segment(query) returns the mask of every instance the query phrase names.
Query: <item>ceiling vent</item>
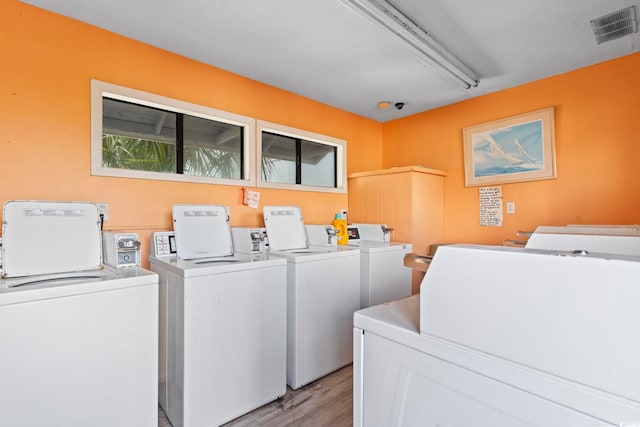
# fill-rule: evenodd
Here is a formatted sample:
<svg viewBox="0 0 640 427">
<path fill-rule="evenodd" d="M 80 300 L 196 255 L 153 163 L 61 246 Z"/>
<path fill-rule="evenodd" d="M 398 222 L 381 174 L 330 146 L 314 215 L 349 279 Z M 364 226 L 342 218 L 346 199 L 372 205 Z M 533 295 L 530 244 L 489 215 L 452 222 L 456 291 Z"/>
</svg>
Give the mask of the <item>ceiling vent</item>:
<svg viewBox="0 0 640 427">
<path fill-rule="evenodd" d="M 595 19 L 590 22 L 598 44 L 619 38 L 637 32 L 637 24 L 636 20 L 635 7 L 632 6 Z"/>
</svg>

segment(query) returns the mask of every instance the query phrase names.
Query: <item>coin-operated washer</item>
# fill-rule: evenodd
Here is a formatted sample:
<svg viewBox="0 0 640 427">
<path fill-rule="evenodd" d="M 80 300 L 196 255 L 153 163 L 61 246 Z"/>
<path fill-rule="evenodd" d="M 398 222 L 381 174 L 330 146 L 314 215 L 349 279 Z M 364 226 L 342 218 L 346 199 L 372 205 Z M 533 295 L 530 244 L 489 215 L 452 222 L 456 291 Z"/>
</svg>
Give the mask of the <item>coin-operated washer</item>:
<svg viewBox="0 0 640 427">
<path fill-rule="evenodd" d="M 636 386 L 640 373 L 637 357 L 640 345 L 636 338 L 640 315 L 636 308 L 640 295 L 637 279 L 640 275 L 640 257 L 470 245 L 451 245 L 439 247 L 423 280 L 420 294 L 358 311 L 354 317 L 354 426 L 429 425 L 513 427 L 616 426 L 640 421 L 640 389 Z"/>
<path fill-rule="evenodd" d="M 158 276 L 140 267 L 118 269 L 102 265 L 100 223 L 97 205 L 85 202 L 23 201 L 9 201 L 4 204 L 2 262 L 4 270 L 0 288 L 0 424 L 8 426 L 28 425 L 85 426 L 157 426 Z"/>
<path fill-rule="evenodd" d="M 360 307 L 364 308 L 407 297 L 411 295 L 412 288 L 411 269 L 404 267 L 404 256 L 412 252 L 412 244 L 390 242 L 390 228 L 385 224 L 358 224 L 354 223 L 347 227 L 349 238 L 348 245 L 359 248 L 361 252 L 361 284 Z"/>
<path fill-rule="evenodd" d="M 173 426 L 220 425 L 286 394 L 286 260 L 268 255 L 247 255 L 234 253 L 227 207 L 215 205 L 174 205 L 173 210 L 174 232 L 155 232 L 152 237 L 150 260 L 151 270 L 158 273 L 160 278 L 160 332 L 159 403 Z"/>
<path fill-rule="evenodd" d="M 360 254 L 357 248 L 318 246 L 309 245 L 300 208 L 292 206 L 264 206 L 263 211 L 269 244 L 269 253 L 286 258 L 287 265 L 287 382 L 291 388 L 296 389 L 351 363 L 353 356 L 353 342 L 352 337 L 353 313 L 359 309 L 360 291 Z"/>
</svg>

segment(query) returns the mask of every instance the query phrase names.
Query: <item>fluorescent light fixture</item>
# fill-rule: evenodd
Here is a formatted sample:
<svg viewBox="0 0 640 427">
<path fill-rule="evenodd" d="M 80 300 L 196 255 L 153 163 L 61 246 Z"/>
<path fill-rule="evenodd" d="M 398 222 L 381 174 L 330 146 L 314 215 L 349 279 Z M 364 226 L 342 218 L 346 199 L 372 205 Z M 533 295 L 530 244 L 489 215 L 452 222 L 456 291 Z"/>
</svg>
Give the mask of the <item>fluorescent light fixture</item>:
<svg viewBox="0 0 640 427">
<path fill-rule="evenodd" d="M 394 39 L 411 52 L 421 61 L 432 67 L 444 76 L 466 89 L 478 86 L 479 81 L 476 74 L 450 53 L 433 38 L 388 2 L 384 0 L 340 0 L 346 5 L 360 14 L 372 23 L 391 35 Z"/>
</svg>

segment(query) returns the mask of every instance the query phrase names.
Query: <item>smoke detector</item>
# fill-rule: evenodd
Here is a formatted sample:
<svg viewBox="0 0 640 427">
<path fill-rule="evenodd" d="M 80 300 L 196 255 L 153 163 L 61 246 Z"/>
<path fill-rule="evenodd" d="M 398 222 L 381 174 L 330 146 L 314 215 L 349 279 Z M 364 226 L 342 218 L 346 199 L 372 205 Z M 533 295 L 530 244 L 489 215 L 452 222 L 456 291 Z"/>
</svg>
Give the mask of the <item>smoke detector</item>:
<svg viewBox="0 0 640 427">
<path fill-rule="evenodd" d="M 627 8 L 617 11 L 595 19 L 590 22 L 598 44 L 619 38 L 637 32 L 637 24 L 635 10 L 635 5 Z"/>
</svg>

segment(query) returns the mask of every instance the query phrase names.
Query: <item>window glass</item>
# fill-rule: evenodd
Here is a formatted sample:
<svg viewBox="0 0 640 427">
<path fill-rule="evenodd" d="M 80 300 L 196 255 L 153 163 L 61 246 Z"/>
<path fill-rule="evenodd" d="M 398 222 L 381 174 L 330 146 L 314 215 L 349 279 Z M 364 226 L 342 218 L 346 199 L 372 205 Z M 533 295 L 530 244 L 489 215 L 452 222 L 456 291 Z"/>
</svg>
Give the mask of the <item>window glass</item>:
<svg viewBox="0 0 640 427">
<path fill-rule="evenodd" d="M 186 175 L 241 179 L 242 175 L 242 141 L 243 133 L 241 127 L 190 116 L 184 116 L 184 147 L 183 170 Z"/>
<path fill-rule="evenodd" d="M 255 158 L 255 120 L 242 116 L 92 80 L 92 174 L 96 175 L 213 183 L 231 185 L 255 185 L 254 172 L 251 167 Z"/>
<path fill-rule="evenodd" d="M 329 187 L 336 187 L 336 170 L 335 166 L 336 160 L 336 148 L 328 145 L 302 140 L 301 143 L 301 184 L 306 185 Z"/>
<path fill-rule="evenodd" d="M 264 181 L 280 183 L 296 184 L 296 139 L 263 131 L 262 138 L 262 171 L 261 176 Z"/>
<path fill-rule="evenodd" d="M 259 161 L 259 172 L 260 180 L 257 186 L 275 188 L 298 189 L 308 191 L 339 192 L 346 192 L 346 142 L 338 139 L 272 123 L 258 121 Z"/>
<path fill-rule="evenodd" d="M 174 173 L 176 172 L 176 114 L 130 103 L 111 99 L 103 98 L 102 150 L 102 163 L 103 167 Z"/>
</svg>

